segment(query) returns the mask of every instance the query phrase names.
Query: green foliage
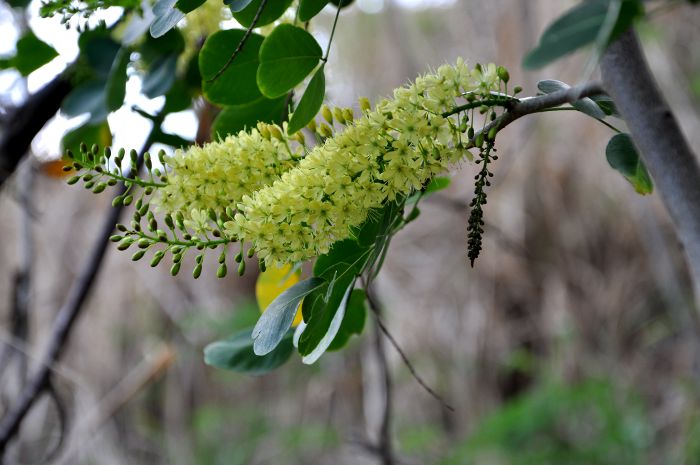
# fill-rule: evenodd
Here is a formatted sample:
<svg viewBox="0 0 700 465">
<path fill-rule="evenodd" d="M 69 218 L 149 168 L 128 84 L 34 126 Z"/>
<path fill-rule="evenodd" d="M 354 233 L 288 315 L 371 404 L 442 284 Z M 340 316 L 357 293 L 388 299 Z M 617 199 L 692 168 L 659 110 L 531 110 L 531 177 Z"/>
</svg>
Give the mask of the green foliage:
<svg viewBox="0 0 700 465">
<path fill-rule="evenodd" d="M 285 105 L 287 100 L 286 96 L 275 99 L 268 99 L 265 97 L 261 97 L 252 102 L 240 105 L 225 106 L 216 118 L 212 127 L 212 139 L 222 138 L 229 134 L 235 134 L 244 129 L 253 128 L 260 121 L 268 123 L 281 123 L 286 111 Z"/>
<path fill-rule="evenodd" d="M 14 68 L 18 70 L 22 76 L 27 76 L 34 71 L 52 60 L 59 54 L 49 45 L 37 38 L 33 32 L 29 29 L 17 42 L 16 47 L 17 51 L 13 57 L 0 59 L 0 69 Z"/>
<path fill-rule="evenodd" d="M 106 85 L 106 104 L 109 111 L 114 111 L 118 109 L 122 106 L 126 93 L 127 69 L 130 59 L 130 50 L 123 48 L 118 53 L 112 65 Z"/>
<path fill-rule="evenodd" d="M 258 355 L 265 355 L 273 351 L 282 340 L 290 329 L 300 302 L 307 296 L 321 288 L 324 284 L 322 279 L 314 277 L 300 282 L 291 287 L 278 296 L 267 308 L 258 321 L 252 332 L 254 353 Z"/>
<path fill-rule="evenodd" d="M 341 349 L 347 345 L 352 335 L 360 335 L 364 328 L 367 313 L 366 302 L 366 292 L 362 289 L 353 289 L 349 297 L 342 321 L 336 335 L 327 349 L 329 351 L 336 351 Z"/>
<path fill-rule="evenodd" d="M 181 11 L 177 6 L 178 0 L 157 0 L 153 8 L 154 20 L 150 27 L 150 33 L 155 38 L 161 37 L 177 25 L 178 22 L 185 17 L 185 12 Z"/>
<path fill-rule="evenodd" d="M 273 370 L 284 364 L 290 357 L 294 349 L 292 343 L 292 333 L 288 332 L 271 352 L 261 356 L 254 354 L 252 336 L 253 328 L 240 331 L 227 339 L 209 344 L 204 349 L 204 362 L 213 367 L 251 375 L 260 375 Z"/>
<path fill-rule="evenodd" d="M 606 117 L 606 113 L 599 103 L 590 98 L 586 97 L 573 103 L 572 106 L 579 111 L 595 119 L 602 119 Z M 547 94 L 563 90 L 566 90 L 572 88 L 567 84 L 557 80 L 542 80 L 537 83 L 537 88 L 545 94 Z"/>
<path fill-rule="evenodd" d="M 278 19 L 290 6 L 293 0 L 268 0 L 261 13 L 255 26 L 258 27 L 269 24 Z M 247 27 L 251 26 L 261 4 L 262 0 L 253 0 L 239 11 L 233 11 L 233 16 L 242 26 Z M 242 4 L 247 2 L 233 2 Z"/>
<path fill-rule="evenodd" d="M 556 383 L 545 385 L 496 411 L 482 422 L 463 448 L 442 464 L 515 463 L 525 465 L 593 465 L 644 464 L 651 438 L 644 409 L 633 392 L 618 392 L 611 384 L 603 381 L 589 380 L 573 386 L 567 386 Z"/>
<path fill-rule="evenodd" d="M 262 93 L 269 98 L 274 98 L 284 95 L 301 82 L 317 65 L 322 56 L 321 48 L 311 34 L 300 28 L 287 24 L 280 24 L 265 39 L 260 48 L 260 65 L 257 71 L 257 83 Z"/>
<path fill-rule="evenodd" d="M 653 192 L 653 183 L 644 164 L 639 155 L 632 139 L 629 134 L 623 133 L 613 136 L 610 140 L 606 148 L 606 157 L 611 167 L 621 173 L 632 185 L 639 194 L 645 195 Z"/>
<path fill-rule="evenodd" d="M 299 13 L 299 19 L 304 22 L 308 21 L 318 14 L 329 2 L 329 0 L 300 0 Z"/>
<path fill-rule="evenodd" d="M 325 81 L 324 66 L 321 66 L 316 72 L 310 81 L 301 99 L 290 120 L 287 133 L 292 134 L 300 130 L 308 124 L 318 113 L 322 105 L 325 94 Z"/>
<path fill-rule="evenodd" d="M 257 34 L 251 34 L 233 61 L 227 65 L 230 58 L 239 45 L 247 31 L 237 29 L 216 32 L 206 40 L 199 56 L 199 67 L 203 82 L 202 90 L 209 101 L 222 105 L 239 105 L 252 102 L 259 99 L 262 95 L 256 83 L 256 74 L 258 70 L 259 61 L 258 54 L 263 42 L 263 37 Z M 224 67 L 224 72 L 217 76 Z"/>
<path fill-rule="evenodd" d="M 632 25 L 635 20 L 643 14 L 643 6 L 639 0 L 588 0 L 580 3 L 568 11 L 549 26 L 540 39 L 540 44 L 523 59 L 523 67 L 530 69 L 540 68 L 582 47 L 596 42 L 603 48 L 622 32 Z"/>
</svg>

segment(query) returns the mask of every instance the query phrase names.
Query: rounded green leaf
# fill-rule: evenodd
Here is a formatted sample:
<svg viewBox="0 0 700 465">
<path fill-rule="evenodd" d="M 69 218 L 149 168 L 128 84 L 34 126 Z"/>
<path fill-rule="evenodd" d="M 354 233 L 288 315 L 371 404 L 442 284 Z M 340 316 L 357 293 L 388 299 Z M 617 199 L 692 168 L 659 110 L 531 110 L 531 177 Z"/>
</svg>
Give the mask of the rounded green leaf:
<svg viewBox="0 0 700 465">
<path fill-rule="evenodd" d="M 224 4 L 228 5 L 231 11 L 234 13 L 238 12 L 246 8 L 252 1 L 253 0 L 224 0 Z"/>
<path fill-rule="evenodd" d="M 298 15 L 300 20 L 304 22 L 308 21 L 315 16 L 328 4 L 329 0 L 300 0 Z"/>
<path fill-rule="evenodd" d="M 280 17 L 291 5 L 293 0 L 268 0 L 262 11 L 258 20 L 255 26 L 260 27 L 271 23 Z M 252 0 L 240 10 L 236 11 L 232 8 L 233 17 L 243 26 L 247 28 L 251 25 L 260 5 L 262 0 Z M 232 2 L 231 6 L 239 8 L 246 2 L 241 0 Z"/>
<path fill-rule="evenodd" d="M 176 4 L 173 6 L 183 13 L 188 13 L 194 10 L 203 4 L 207 0 L 177 0 Z"/>
<path fill-rule="evenodd" d="M 152 65 L 142 82 L 142 93 L 151 99 L 166 94 L 174 84 L 176 77 L 176 72 L 178 56 L 174 54 L 166 56 L 163 56 Z"/>
<path fill-rule="evenodd" d="M 603 119 L 607 116 L 605 112 L 593 99 L 586 97 L 572 103 L 572 106 L 579 111 L 595 119 Z M 542 80 L 537 83 L 538 89 L 544 93 L 547 94 L 563 90 L 567 90 L 572 87 L 562 81 L 554 80 Z"/>
<path fill-rule="evenodd" d="M 281 123 L 285 112 L 286 97 L 282 97 L 277 99 L 269 99 L 262 97 L 257 100 L 247 104 L 224 107 L 215 120 L 212 126 L 212 139 L 223 138 L 230 134 L 235 134 L 244 129 L 253 127 L 260 121 L 268 123 Z"/>
<path fill-rule="evenodd" d="M 15 57 L 11 60 L 12 66 L 16 68 L 23 76 L 27 76 L 32 72 L 51 61 L 58 55 L 54 48 L 37 38 L 33 32 L 29 30 L 19 39 L 16 45 L 17 51 Z"/>
<path fill-rule="evenodd" d="M 287 24 L 281 24 L 274 29 L 261 45 L 260 50 L 260 65 L 257 71 L 257 83 L 263 94 L 269 98 L 274 98 L 284 95 L 304 80 L 307 75 L 315 68 L 322 56 L 321 48 L 312 35 L 303 29 Z"/>
<path fill-rule="evenodd" d="M 322 65 L 316 72 L 310 81 L 301 99 L 290 120 L 288 127 L 288 134 L 293 134 L 307 125 L 316 115 L 320 109 L 325 95 L 325 79 L 324 68 Z"/>
<path fill-rule="evenodd" d="M 606 2 L 598 0 L 581 2 L 559 18 L 547 28 L 541 37 L 538 46 L 525 57 L 522 65 L 527 69 L 535 69 L 540 68 L 559 58 L 595 41 L 599 32 L 605 21 L 608 9 Z"/>
<path fill-rule="evenodd" d="M 261 93 L 256 83 L 256 74 L 259 63 L 259 51 L 263 42 L 263 37 L 257 34 L 251 34 L 236 57 L 218 77 L 214 78 L 227 63 L 247 31 L 236 29 L 216 32 L 209 37 L 202 48 L 199 57 L 199 68 L 202 78 L 202 87 L 204 94 L 210 102 L 222 105 L 237 105 L 251 102 L 261 97 Z"/>
<path fill-rule="evenodd" d="M 286 290 L 281 294 L 269 305 L 256 324 L 252 332 L 254 353 L 258 355 L 266 355 L 274 350 L 291 327 L 299 304 L 305 297 L 325 285 L 325 280 L 315 277 L 300 282 Z"/>
<path fill-rule="evenodd" d="M 153 7 L 153 11 L 155 18 L 151 24 L 150 29 L 151 36 L 155 38 L 161 37 L 177 25 L 178 22 L 185 17 L 185 13 L 184 13 L 175 7 L 177 0 L 158 0 Z"/>
<path fill-rule="evenodd" d="M 334 339 L 327 349 L 329 351 L 335 351 L 344 347 L 347 343 L 353 334 L 361 334 L 364 328 L 367 311 L 365 303 L 366 299 L 365 291 L 361 289 L 353 289 L 350 295 L 341 325 Z"/>
<path fill-rule="evenodd" d="M 263 356 L 256 355 L 253 350 L 252 328 L 240 332 L 225 340 L 215 342 L 206 346 L 204 350 L 204 361 L 208 365 L 218 368 L 251 375 L 260 375 L 276 369 L 289 359 L 293 351 L 291 332 L 287 334 L 273 351 Z"/>
<path fill-rule="evenodd" d="M 121 107 L 124 101 L 126 91 L 127 73 L 127 68 L 130 58 L 130 53 L 128 49 L 121 49 L 114 60 L 106 86 L 106 98 L 107 106 L 110 111 L 114 111 Z"/>
<path fill-rule="evenodd" d="M 331 320 L 325 333 L 320 339 L 317 344 L 309 353 L 302 357 L 303 364 L 313 364 L 322 356 L 331 345 L 338 334 L 345 316 L 349 298 L 354 284 L 354 279 L 349 286 L 345 289 L 341 300 L 334 312 Z M 306 330 L 311 329 L 308 325 Z M 301 337 L 303 338 L 303 332 Z"/>
<path fill-rule="evenodd" d="M 650 194 L 653 190 L 653 183 L 643 162 L 640 158 L 632 139 L 629 134 L 624 133 L 615 135 L 611 138 L 606 148 L 606 157 L 611 167 L 621 173 L 633 186 L 638 193 L 643 195 Z"/>
<path fill-rule="evenodd" d="M 105 79 L 96 79 L 84 83 L 72 90 L 64 100 L 60 109 L 66 116 L 73 117 L 88 113 L 91 115 L 90 119 L 94 122 L 104 120 L 109 112 L 107 108 L 105 91 L 107 83 Z"/>
</svg>

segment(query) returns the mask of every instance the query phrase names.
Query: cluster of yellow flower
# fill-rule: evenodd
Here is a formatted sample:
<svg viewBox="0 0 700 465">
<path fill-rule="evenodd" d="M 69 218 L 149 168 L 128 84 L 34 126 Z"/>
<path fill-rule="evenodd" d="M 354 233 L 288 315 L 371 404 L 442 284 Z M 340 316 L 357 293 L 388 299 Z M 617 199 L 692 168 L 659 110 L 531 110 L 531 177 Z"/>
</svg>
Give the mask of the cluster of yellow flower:
<svg viewBox="0 0 700 465">
<path fill-rule="evenodd" d="M 211 209 L 218 213 L 226 211 L 227 207 L 234 208 L 244 195 L 271 183 L 296 164 L 294 160 L 304 155 L 303 147 L 283 137 L 281 128 L 275 125 L 261 123 L 250 131 L 242 131 L 235 135 L 231 135 L 220 141 L 211 143 L 201 147 L 194 146 L 185 151 L 178 150 L 172 157 L 166 157 L 166 163 L 169 168 L 167 184 L 159 189 L 159 194 L 154 200 L 161 210 L 168 213 L 180 212 L 186 220 L 186 224 L 196 235 L 208 230 L 209 215 L 206 213 Z"/>
<path fill-rule="evenodd" d="M 190 225 L 200 221 L 205 229 L 206 217 L 200 213 L 207 210 L 226 211 L 227 206 L 236 211 L 234 217 L 223 224 L 226 236 L 250 242 L 258 255 L 267 265 L 298 262 L 327 252 L 333 243 L 350 236 L 350 229 L 364 223 L 369 210 L 419 189 L 431 178 L 465 156 L 466 152 L 462 139 L 466 130 L 458 115 L 450 112 L 468 94 L 488 98 L 491 92 L 500 90 L 501 82 L 495 64 L 471 69 L 460 58 L 455 65 L 443 65 L 434 73 L 417 78 L 413 84 L 395 90 L 393 98 L 381 100 L 372 110 L 366 98 L 361 100 L 362 116 L 354 119 L 346 110 L 335 112 L 335 119 L 347 127 L 329 135 L 304 156 L 305 146 L 290 143 L 290 136 L 281 134 L 277 126 L 262 125 L 248 133 L 242 132 L 223 141 L 179 152 L 168 161 L 171 168 L 167 187 L 162 189 L 160 204 L 165 211 L 189 212 Z M 331 124 L 334 112 L 326 111 L 326 118 Z"/>
</svg>

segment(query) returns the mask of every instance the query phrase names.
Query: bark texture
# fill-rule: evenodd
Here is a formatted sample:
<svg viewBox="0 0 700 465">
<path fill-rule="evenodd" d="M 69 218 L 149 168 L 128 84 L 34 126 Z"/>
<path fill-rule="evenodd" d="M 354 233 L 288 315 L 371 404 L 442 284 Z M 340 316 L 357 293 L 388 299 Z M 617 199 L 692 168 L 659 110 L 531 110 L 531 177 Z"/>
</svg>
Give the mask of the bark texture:
<svg viewBox="0 0 700 465">
<path fill-rule="evenodd" d="M 675 226 L 679 238 L 685 250 L 693 280 L 696 302 L 700 297 L 700 165 L 688 142 L 682 133 L 679 125 L 655 82 L 634 29 L 623 34 L 609 46 L 602 58 L 601 67 L 605 88 L 615 102 L 650 173 Z"/>
</svg>

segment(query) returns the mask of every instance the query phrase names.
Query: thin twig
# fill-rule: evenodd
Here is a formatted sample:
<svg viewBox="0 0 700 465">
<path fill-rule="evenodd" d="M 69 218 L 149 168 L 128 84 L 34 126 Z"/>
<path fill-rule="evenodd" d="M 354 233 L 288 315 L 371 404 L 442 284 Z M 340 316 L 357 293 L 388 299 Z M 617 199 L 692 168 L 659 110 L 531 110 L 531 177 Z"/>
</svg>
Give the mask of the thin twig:
<svg viewBox="0 0 700 465">
<path fill-rule="evenodd" d="M 100 232 L 94 244 L 93 249 L 88 261 L 75 281 L 64 304 L 59 311 L 53 326 L 46 353 L 37 372 L 24 387 L 16 404 L 10 408 L 0 422 L 0 464 L 4 462 L 4 456 L 10 441 L 17 433 L 22 422 L 37 399 L 49 387 L 52 372 L 51 367 L 61 356 L 76 321 L 81 312 L 84 303 L 101 268 L 102 263 L 110 237 L 123 209 L 121 205 L 114 208 L 110 206 L 110 210 L 105 218 Z M 158 115 L 139 155 L 139 163 L 152 143 L 164 115 Z M 115 195 L 121 195 L 127 190 L 123 182 Z"/>
<path fill-rule="evenodd" d="M 211 78 L 206 81 L 208 83 L 212 83 L 222 75 L 229 67 L 240 52 L 242 51 L 243 47 L 250 37 L 260 18 L 262 12 L 268 0 L 262 0 L 251 23 L 241 40 L 232 54 L 222 68 Z"/>
<path fill-rule="evenodd" d="M 381 374 L 384 384 L 384 405 L 377 446 L 377 453 L 381 458 L 383 465 L 392 465 L 395 463 L 391 437 L 391 429 L 393 406 L 393 385 L 390 370 L 389 368 L 381 329 L 377 319 L 375 319 L 374 346 L 376 357 L 381 370 Z M 379 309 L 372 309 L 376 312 Z"/>
<path fill-rule="evenodd" d="M 379 305 L 375 300 L 369 288 L 369 281 L 365 280 L 364 282 L 367 300 L 372 311 L 377 321 L 378 326 L 391 343 L 393 347 L 397 350 L 404 363 L 413 377 L 426 392 L 427 392 L 445 408 L 450 411 L 454 412 L 456 410 L 450 405 L 420 377 L 405 353 L 384 323 L 379 313 Z"/>
</svg>

